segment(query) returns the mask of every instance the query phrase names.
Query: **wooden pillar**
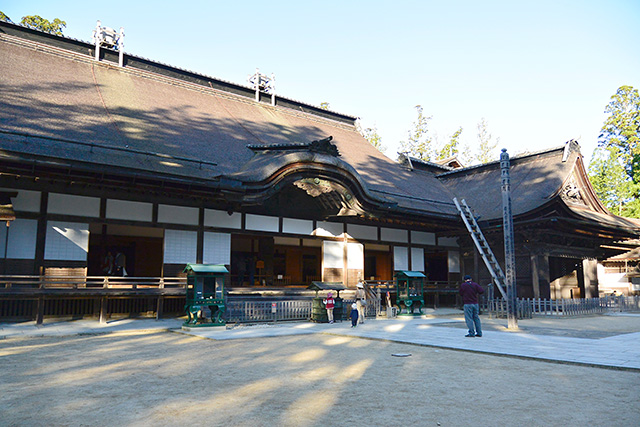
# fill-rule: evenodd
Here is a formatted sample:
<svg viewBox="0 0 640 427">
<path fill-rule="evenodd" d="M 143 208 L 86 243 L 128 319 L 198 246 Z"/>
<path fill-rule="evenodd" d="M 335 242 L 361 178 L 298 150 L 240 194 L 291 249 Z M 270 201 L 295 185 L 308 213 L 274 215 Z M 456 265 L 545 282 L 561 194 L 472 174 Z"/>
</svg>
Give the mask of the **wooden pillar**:
<svg viewBox="0 0 640 427">
<path fill-rule="evenodd" d="M 47 216 L 48 196 L 47 192 L 41 192 L 40 208 L 40 212 L 38 216 L 37 222 L 36 245 L 34 268 L 34 274 L 39 275 L 44 275 L 44 258 L 47 223 Z"/>
<path fill-rule="evenodd" d="M 203 263 L 204 255 L 204 208 L 199 208 L 199 221 L 197 233 L 197 240 L 196 259 L 196 263 L 201 264 Z"/>
<path fill-rule="evenodd" d="M 538 255 L 530 255 L 531 270 L 532 280 L 533 294 L 534 298 L 540 298 L 540 279 L 538 261 Z"/>
<path fill-rule="evenodd" d="M 162 295 L 159 295 L 157 300 L 156 319 L 156 320 L 160 320 L 162 318 L 163 312 L 163 299 L 164 299 Z"/>
<path fill-rule="evenodd" d="M 584 281 L 584 285 L 585 293 L 584 298 L 594 298 L 598 297 L 599 293 L 598 288 L 597 265 L 597 259 L 582 259 Z"/>
<path fill-rule="evenodd" d="M 40 295 L 37 300 L 36 322 L 37 325 L 41 325 L 43 323 L 44 311 L 44 296 Z"/>
<path fill-rule="evenodd" d="M 343 282 L 344 286 L 348 287 L 349 285 L 348 274 L 348 239 L 345 231 L 343 242 Z"/>
<path fill-rule="evenodd" d="M 531 266 L 531 270 L 534 298 L 544 298 L 548 299 L 551 298 L 549 276 L 550 278 L 549 267 L 549 260 L 547 255 L 535 254 L 530 255 Z"/>
<path fill-rule="evenodd" d="M 478 283 L 480 282 L 480 255 L 478 249 L 477 249 L 474 244 L 473 248 L 474 260 L 473 280 Z"/>
<path fill-rule="evenodd" d="M 107 296 L 102 296 L 100 302 L 100 323 L 106 323 L 107 321 Z"/>
</svg>

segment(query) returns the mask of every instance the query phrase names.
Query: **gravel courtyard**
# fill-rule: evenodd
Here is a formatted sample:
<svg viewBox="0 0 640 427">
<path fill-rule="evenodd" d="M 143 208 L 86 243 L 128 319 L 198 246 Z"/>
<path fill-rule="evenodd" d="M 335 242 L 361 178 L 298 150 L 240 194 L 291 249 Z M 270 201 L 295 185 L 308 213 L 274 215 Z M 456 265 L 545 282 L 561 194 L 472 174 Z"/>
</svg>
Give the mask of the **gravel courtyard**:
<svg viewBox="0 0 640 427">
<path fill-rule="evenodd" d="M 192 424 L 210 426 L 344 426 L 350 425 L 489 426 L 636 426 L 640 416 L 640 372 L 560 364 L 338 336 L 311 335 L 225 341 L 214 341 L 172 332 L 132 332 L 118 334 L 0 339 L 0 425 L 8 426 L 167 426 Z M 411 354 L 405 358 L 392 354 Z"/>
</svg>

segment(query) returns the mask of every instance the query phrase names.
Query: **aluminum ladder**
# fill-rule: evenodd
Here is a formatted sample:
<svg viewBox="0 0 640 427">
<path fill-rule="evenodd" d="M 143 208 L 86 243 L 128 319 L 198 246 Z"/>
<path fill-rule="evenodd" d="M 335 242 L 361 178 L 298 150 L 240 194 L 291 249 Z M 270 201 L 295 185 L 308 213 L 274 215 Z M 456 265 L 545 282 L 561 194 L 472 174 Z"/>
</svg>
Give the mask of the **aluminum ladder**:
<svg viewBox="0 0 640 427">
<path fill-rule="evenodd" d="M 503 298 L 507 297 L 502 285 L 506 283 L 505 275 L 494 255 L 489 245 L 475 219 L 470 208 L 463 198 L 459 203 L 457 198 L 453 198 L 456 207 L 478 250 L 481 255 L 483 260 Z"/>
</svg>

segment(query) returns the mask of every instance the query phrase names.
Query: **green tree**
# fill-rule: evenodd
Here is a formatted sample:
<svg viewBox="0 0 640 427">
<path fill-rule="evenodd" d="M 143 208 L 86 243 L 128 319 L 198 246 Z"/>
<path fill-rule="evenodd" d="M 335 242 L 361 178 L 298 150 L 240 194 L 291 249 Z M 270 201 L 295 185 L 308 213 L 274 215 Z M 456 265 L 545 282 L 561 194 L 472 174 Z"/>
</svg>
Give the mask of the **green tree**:
<svg viewBox="0 0 640 427">
<path fill-rule="evenodd" d="M 377 127 L 375 126 L 368 128 L 362 128 L 360 120 L 356 120 L 356 128 L 360 134 L 372 144 L 375 148 L 384 153 L 386 151 L 386 147 L 382 143 L 382 139 L 378 132 Z"/>
<path fill-rule="evenodd" d="M 63 35 L 62 29 L 66 27 L 66 22 L 61 20 L 57 18 L 52 22 L 48 21 L 47 19 L 43 18 L 38 15 L 30 15 L 22 17 L 21 24 L 25 26 L 30 28 L 37 29 L 44 32 L 57 35 Z"/>
<path fill-rule="evenodd" d="M 418 116 L 412 127 L 409 131 L 408 141 L 400 141 L 400 152 L 413 156 L 421 160 L 427 161 L 431 159 L 433 150 L 432 143 L 432 139 L 429 134 L 428 123 L 432 118 L 431 116 L 428 117 L 423 114 L 423 107 L 420 105 L 415 105 L 418 115 Z"/>
<path fill-rule="evenodd" d="M 9 22 L 9 23 L 13 23 L 13 21 L 6 15 L 1 11 L 0 12 L 0 21 Z"/>
<path fill-rule="evenodd" d="M 608 115 L 604 123 L 599 137 L 598 146 L 603 147 L 608 147 L 612 146 L 617 147 L 624 167 L 629 178 L 633 179 L 636 183 L 640 181 L 638 174 L 640 173 L 640 96 L 637 89 L 630 86 L 621 86 L 611 98 L 611 100 L 605 109 L 605 113 Z"/>
<path fill-rule="evenodd" d="M 485 119 L 483 117 L 477 126 L 478 149 L 476 157 L 479 163 L 483 164 L 499 159 L 495 152 L 497 145 L 500 142 L 498 137 L 494 142 L 488 130 L 488 125 Z"/>
<path fill-rule="evenodd" d="M 594 153 L 589 166 L 589 174 L 590 180 L 598 196 L 608 209 L 619 215 L 640 218 L 640 96 L 637 89 L 630 86 L 621 86 L 612 97 L 604 111 L 607 115 L 598 140 L 598 148 Z"/>
<path fill-rule="evenodd" d="M 638 190 L 637 186 L 628 176 L 622 163 L 620 153 L 618 148 L 614 146 L 598 147 L 594 152 L 589 165 L 589 178 L 601 202 L 613 213 L 622 216 L 637 216 L 640 211 L 640 202 L 635 196 Z"/>
<path fill-rule="evenodd" d="M 439 150 L 436 156 L 436 160 L 442 160 L 447 159 L 453 157 L 458 157 L 460 153 L 460 136 L 464 128 L 460 127 L 451 135 L 448 143 L 443 146 L 441 150 Z"/>
</svg>

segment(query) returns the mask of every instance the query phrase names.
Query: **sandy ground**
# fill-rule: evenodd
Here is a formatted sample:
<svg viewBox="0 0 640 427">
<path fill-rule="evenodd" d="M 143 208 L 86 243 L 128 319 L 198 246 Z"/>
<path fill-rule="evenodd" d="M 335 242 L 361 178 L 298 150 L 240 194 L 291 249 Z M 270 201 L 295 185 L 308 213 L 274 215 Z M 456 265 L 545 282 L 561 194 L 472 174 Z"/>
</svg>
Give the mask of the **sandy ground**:
<svg viewBox="0 0 640 427">
<path fill-rule="evenodd" d="M 213 341 L 170 332 L 30 338 L 0 340 L 0 426 L 167 426 L 193 424 L 205 426 L 384 426 L 388 425 L 447 426 L 637 426 L 640 418 L 640 373 L 542 362 L 345 337 L 316 335 L 225 341 Z M 391 356 L 398 353 L 411 354 L 408 358 Z"/>
</svg>

